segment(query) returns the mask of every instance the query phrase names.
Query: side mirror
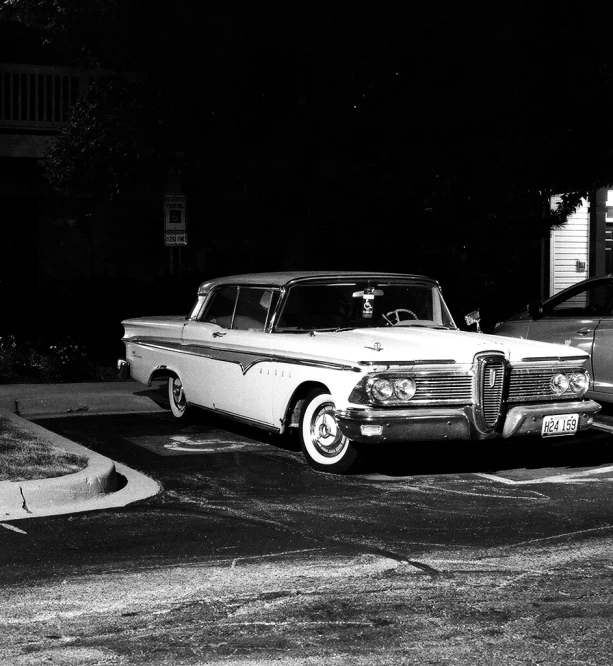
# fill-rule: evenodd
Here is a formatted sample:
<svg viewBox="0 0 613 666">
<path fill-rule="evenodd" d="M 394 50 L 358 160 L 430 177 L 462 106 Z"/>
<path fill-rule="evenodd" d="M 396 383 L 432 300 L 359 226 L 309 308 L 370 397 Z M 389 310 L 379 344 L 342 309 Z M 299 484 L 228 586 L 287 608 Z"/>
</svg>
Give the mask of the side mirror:
<svg viewBox="0 0 613 666">
<path fill-rule="evenodd" d="M 465 321 L 467 326 L 472 326 L 470 325 L 476 324 L 476 331 L 480 333 L 481 332 L 480 321 L 480 313 L 479 309 L 469 313 L 465 315 Z"/>
<path fill-rule="evenodd" d="M 527 308 L 528 313 L 535 319 L 538 319 L 542 317 L 544 313 L 543 303 L 539 301 L 528 303 Z"/>
</svg>

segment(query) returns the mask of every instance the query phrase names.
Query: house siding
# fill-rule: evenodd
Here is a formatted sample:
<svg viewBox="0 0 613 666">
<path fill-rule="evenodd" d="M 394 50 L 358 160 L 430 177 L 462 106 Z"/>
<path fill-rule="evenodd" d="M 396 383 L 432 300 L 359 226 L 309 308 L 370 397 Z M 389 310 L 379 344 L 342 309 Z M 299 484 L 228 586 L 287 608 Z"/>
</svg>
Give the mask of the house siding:
<svg viewBox="0 0 613 666">
<path fill-rule="evenodd" d="M 590 268 L 589 263 L 590 211 L 588 200 L 582 200 L 582 204 L 560 229 L 552 230 L 550 236 L 550 285 L 549 294 L 553 295 L 570 286 L 588 277 Z M 552 206 L 556 205 L 559 200 L 557 197 L 552 197 Z"/>
</svg>

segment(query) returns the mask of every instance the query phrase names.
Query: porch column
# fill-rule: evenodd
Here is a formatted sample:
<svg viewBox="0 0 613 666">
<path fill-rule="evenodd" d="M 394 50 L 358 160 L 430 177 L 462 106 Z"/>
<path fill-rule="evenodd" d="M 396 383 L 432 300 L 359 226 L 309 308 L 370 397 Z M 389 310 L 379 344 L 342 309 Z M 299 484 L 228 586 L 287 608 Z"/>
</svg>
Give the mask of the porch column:
<svg viewBox="0 0 613 666">
<path fill-rule="evenodd" d="M 606 270 L 606 205 L 608 188 L 598 188 L 592 192 L 589 198 L 590 206 L 590 243 L 589 266 L 589 276 L 591 277 L 605 274 Z"/>
</svg>

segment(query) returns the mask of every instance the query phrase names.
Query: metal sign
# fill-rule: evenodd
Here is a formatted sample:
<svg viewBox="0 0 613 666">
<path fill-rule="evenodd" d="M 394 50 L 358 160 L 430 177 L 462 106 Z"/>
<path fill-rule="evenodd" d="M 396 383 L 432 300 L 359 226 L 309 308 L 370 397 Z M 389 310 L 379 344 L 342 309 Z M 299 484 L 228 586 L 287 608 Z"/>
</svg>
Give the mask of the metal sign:
<svg viewBox="0 0 613 666">
<path fill-rule="evenodd" d="M 187 245 L 187 233 L 170 233 L 166 232 L 164 235 L 164 241 L 166 246 L 183 246 Z"/>
<path fill-rule="evenodd" d="M 164 212 L 165 232 L 186 232 L 186 194 L 168 193 L 164 195 Z"/>
</svg>

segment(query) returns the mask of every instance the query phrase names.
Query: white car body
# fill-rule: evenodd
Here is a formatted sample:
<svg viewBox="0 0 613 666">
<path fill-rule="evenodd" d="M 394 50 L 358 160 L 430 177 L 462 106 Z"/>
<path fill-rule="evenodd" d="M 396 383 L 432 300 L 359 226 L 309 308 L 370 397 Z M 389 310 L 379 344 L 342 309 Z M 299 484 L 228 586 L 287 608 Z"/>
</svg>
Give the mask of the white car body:
<svg viewBox="0 0 613 666">
<path fill-rule="evenodd" d="M 588 353 L 565 346 L 458 331 L 448 312 L 436 282 L 426 277 L 400 274 L 319 271 L 239 275 L 210 280 L 200 286 L 197 301 L 188 317 L 146 317 L 124 320 L 126 357 L 118 362 L 122 372 L 147 385 L 158 377 L 169 377 L 169 397 L 174 416 L 182 417 L 187 407 L 197 406 L 280 434 L 297 426 L 308 462 L 317 469 L 344 473 L 355 463 L 362 445 L 386 441 L 476 440 L 520 435 L 563 434 L 588 428 L 600 405 L 584 398 Z M 411 298 L 418 293 L 425 320 L 412 302 L 385 313 L 376 309 L 387 297 Z M 309 323 L 332 314 L 336 298 L 340 304 L 331 326 Z M 310 298 L 318 314 L 296 307 Z M 544 420 L 565 432 L 544 432 Z M 551 384 L 554 377 L 559 384 L 571 383 L 562 393 Z M 392 390 L 391 398 L 380 397 Z"/>
</svg>

